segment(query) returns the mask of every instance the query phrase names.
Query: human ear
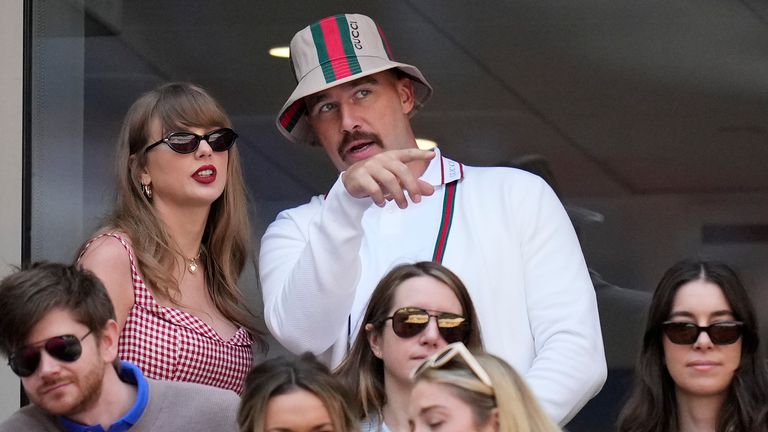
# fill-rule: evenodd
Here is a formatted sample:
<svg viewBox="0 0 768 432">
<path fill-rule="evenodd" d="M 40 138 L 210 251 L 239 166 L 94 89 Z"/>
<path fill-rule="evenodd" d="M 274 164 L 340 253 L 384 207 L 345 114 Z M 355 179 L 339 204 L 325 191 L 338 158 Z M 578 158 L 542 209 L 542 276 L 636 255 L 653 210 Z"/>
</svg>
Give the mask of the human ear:
<svg viewBox="0 0 768 432">
<path fill-rule="evenodd" d="M 110 318 L 101 330 L 100 340 L 100 346 L 99 347 L 102 358 L 107 363 L 112 363 L 117 358 L 118 352 L 118 348 L 119 328 L 117 322 Z"/>
<path fill-rule="evenodd" d="M 372 352 L 376 357 L 380 359 L 383 357 L 382 350 L 380 343 L 380 336 L 371 323 L 367 323 L 365 326 L 365 329 L 370 348 Z"/>
<path fill-rule="evenodd" d="M 151 177 L 146 168 L 146 163 L 143 167 L 139 167 L 139 162 L 137 156 L 134 154 L 129 157 L 129 164 L 130 170 L 132 177 L 138 174 L 139 183 L 142 185 L 151 185 Z"/>
<path fill-rule="evenodd" d="M 499 424 L 499 412 L 498 407 L 491 409 L 491 415 L 489 419 L 487 424 L 489 428 L 488 430 L 495 432 L 498 432 L 500 427 Z"/>
<path fill-rule="evenodd" d="M 401 105 L 404 114 L 409 115 L 414 108 L 415 104 L 413 81 L 410 78 L 404 77 L 399 79 L 396 83 L 397 90 Z"/>
</svg>

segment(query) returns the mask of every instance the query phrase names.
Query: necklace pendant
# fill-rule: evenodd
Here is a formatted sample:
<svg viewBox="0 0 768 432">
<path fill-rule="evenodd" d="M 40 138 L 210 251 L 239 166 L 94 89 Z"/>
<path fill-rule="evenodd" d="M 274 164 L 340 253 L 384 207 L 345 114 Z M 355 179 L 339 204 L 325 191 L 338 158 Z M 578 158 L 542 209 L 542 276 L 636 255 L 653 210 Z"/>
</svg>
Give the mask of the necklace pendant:
<svg viewBox="0 0 768 432">
<path fill-rule="evenodd" d="M 187 268 L 191 274 L 195 274 L 198 268 L 198 262 L 197 262 L 201 255 L 202 251 L 202 246 L 201 248 L 198 252 L 197 256 L 191 258 L 187 258 L 185 257 L 188 262 Z M 182 257 L 184 257 L 183 254 Z"/>
</svg>

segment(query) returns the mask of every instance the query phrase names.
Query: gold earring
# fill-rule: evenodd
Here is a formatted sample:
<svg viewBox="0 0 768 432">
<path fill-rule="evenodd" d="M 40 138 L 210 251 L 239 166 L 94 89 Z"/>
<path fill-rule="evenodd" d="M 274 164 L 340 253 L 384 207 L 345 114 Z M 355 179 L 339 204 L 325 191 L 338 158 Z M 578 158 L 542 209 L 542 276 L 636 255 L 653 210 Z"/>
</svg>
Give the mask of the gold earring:
<svg viewBox="0 0 768 432">
<path fill-rule="evenodd" d="M 152 190 L 150 184 L 141 184 L 141 189 L 143 193 L 146 197 L 148 199 L 152 199 Z"/>
</svg>

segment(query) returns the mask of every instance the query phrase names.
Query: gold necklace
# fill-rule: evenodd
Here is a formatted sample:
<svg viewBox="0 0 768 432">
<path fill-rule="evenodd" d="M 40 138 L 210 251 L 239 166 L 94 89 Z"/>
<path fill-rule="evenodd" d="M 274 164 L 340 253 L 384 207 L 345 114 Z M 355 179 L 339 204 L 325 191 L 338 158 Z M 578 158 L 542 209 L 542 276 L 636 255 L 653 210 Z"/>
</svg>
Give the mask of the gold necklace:
<svg viewBox="0 0 768 432">
<path fill-rule="evenodd" d="M 192 274 L 195 274 L 198 268 L 198 264 L 197 261 L 200 257 L 202 251 L 202 247 L 196 256 L 192 258 L 186 258 L 188 262 L 187 267 L 188 271 Z"/>
</svg>

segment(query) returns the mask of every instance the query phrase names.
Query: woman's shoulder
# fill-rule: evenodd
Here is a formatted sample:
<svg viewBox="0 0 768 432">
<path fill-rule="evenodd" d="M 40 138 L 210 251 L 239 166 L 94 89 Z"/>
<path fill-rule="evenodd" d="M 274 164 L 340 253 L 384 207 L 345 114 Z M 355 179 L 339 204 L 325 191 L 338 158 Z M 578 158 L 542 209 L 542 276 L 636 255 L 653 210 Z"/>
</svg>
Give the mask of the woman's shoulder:
<svg viewBox="0 0 768 432">
<path fill-rule="evenodd" d="M 93 269 L 100 268 L 112 269 L 123 268 L 130 264 L 132 252 L 131 242 L 128 236 L 120 231 L 112 228 L 113 229 L 103 229 L 98 232 L 82 246 L 78 258 L 78 263 L 85 268 Z"/>
<path fill-rule="evenodd" d="M 100 279 L 110 296 L 115 307 L 118 323 L 121 329 L 125 322 L 128 312 L 134 303 L 134 274 L 133 257 L 128 238 L 118 231 L 113 230 L 98 233 L 84 245 L 81 250 L 77 261 L 80 267 L 91 272 Z"/>
</svg>

